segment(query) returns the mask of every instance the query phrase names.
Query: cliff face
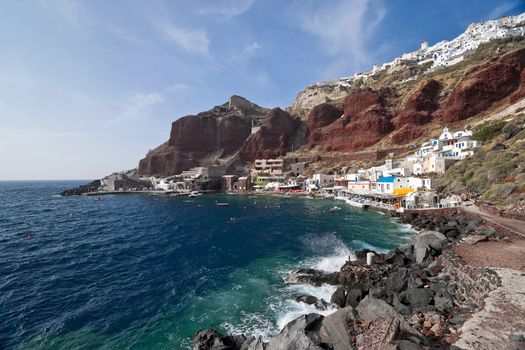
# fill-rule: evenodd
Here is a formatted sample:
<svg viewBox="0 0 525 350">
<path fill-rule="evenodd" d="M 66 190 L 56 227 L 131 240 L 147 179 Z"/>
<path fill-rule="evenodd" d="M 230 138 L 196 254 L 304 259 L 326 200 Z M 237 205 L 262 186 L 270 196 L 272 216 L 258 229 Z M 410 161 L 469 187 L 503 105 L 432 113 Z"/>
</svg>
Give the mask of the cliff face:
<svg viewBox="0 0 525 350">
<path fill-rule="evenodd" d="M 325 132 L 324 127 L 329 125 L 336 121 L 339 118 L 343 116 L 343 111 L 342 109 L 327 103 L 323 103 L 314 107 L 309 114 L 307 118 L 307 141 L 308 145 L 313 146 L 322 143 L 325 137 Z"/>
<path fill-rule="evenodd" d="M 442 120 L 446 122 L 453 122 L 468 118 L 486 110 L 494 103 L 509 95 L 519 88 L 521 78 L 520 76 L 525 66 L 525 49 L 521 49 L 510 53 L 493 62 L 489 62 L 476 67 L 469 71 L 452 93 L 443 104 Z"/>
<path fill-rule="evenodd" d="M 169 141 L 146 155 L 139 165 L 139 173 L 143 175 L 174 175 L 194 166 L 229 165 L 245 165 L 257 158 L 272 158 L 287 155 L 293 142 L 294 153 L 290 157 L 313 159 L 321 153 L 344 152 L 392 148 L 425 140 L 431 133 L 445 125 L 458 124 L 458 128 L 466 127 L 471 118 L 475 121 L 499 108 L 516 102 L 525 97 L 525 38 L 512 38 L 488 43 L 470 54 L 461 63 L 432 71 L 425 71 L 423 65 L 401 63 L 396 66 L 363 78 L 345 78 L 309 87 L 300 93 L 297 99 L 287 112 L 277 108 L 270 111 L 234 95 L 228 103 L 199 114 L 182 118 L 173 123 Z M 253 125 L 261 127 L 256 133 L 250 134 Z"/>
<path fill-rule="evenodd" d="M 240 149 L 246 139 L 250 136 L 252 124 L 259 123 L 264 117 L 268 110 L 258 106 L 238 96 L 233 96 L 228 103 L 216 107 L 206 112 L 193 116 L 187 116 L 179 119 L 172 123 L 169 141 L 149 152 L 139 163 L 138 173 L 142 175 L 157 175 L 164 176 L 178 174 L 192 167 L 203 166 L 220 165 Z"/>
<path fill-rule="evenodd" d="M 490 111 L 497 107 L 516 102 L 525 96 L 525 40 L 521 40 L 497 42 L 487 49 L 482 48 L 459 65 L 437 70 L 431 74 L 413 76 L 405 81 L 390 84 L 394 78 L 388 72 L 381 76 L 371 76 L 367 87 L 352 90 L 345 96 L 343 116 L 339 114 L 338 102 L 323 103 L 312 108 L 307 117 L 307 136 L 305 152 L 315 147 L 318 152 L 343 152 L 364 150 L 379 143 L 386 148 L 397 145 L 411 143 L 428 136 L 427 131 L 448 124 L 457 123 Z M 300 101 L 295 104 L 307 105 L 304 95 L 300 94 Z"/>
<path fill-rule="evenodd" d="M 251 135 L 246 141 L 240 150 L 240 159 L 245 162 L 251 162 L 259 158 L 275 158 L 286 154 L 290 140 L 294 135 L 301 123 L 299 119 L 293 117 L 288 113 L 278 108 L 274 108 L 266 117 L 257 133 Z"/>
<path fill-rule="evenodd" d="M 321 109 L 314 109 L 308 118 L 309 132 L 310 136 L 308 140 L 310 147 L 319 146 L 326 151 L 345 151 L 358 150 L 374 144 L 391 131 L 393 126 L 386 108 L 388 91 L 373 91 L 369 89 L 355 92 L 347 96 L 344 103 L 343 117 L 335 119 L 338 114 L 338 110 L 329 110 L 326 106 Z M 324 116 L 322 124 L 317 121 L 320 115 Z M 323 109 L 330 113 L 320 113 Z M 334 122 L 329 123 L 330 119 Z"/>
</svg>

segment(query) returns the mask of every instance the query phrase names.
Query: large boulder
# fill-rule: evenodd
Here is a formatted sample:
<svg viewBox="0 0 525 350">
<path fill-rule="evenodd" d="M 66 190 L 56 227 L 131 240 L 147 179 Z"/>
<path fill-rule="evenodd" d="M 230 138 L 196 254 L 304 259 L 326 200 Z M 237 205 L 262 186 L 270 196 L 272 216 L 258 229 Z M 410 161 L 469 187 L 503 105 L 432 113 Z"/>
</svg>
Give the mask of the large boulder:
<svg viewBox="0 0 525 350">
<path fill-rule="evenodd" d="M 319 333 L 324 317 L 318 314 L 312 313 L 313 314 L 304 315 L 287 324 L 282 331 L 271 339 L 267 346 L 266 350 L 320 350 L 329 349 L 329 344 L 326 343 L 320 338 Z"/>
<path fill-rule="evenodd" d="M 400 336 L 400 321 L 397 319 L 392 317 L 390 318 L 380 318 L 371 323 L 370 327 L 357 342 L 358 349 L 375 349 L 379 350 L 388 349 L 398 349 L 393 343 Z"/>
<path fill-rule="evenodd" d="M 405 332 L 409 334 L 413 335 L 419 338 L 423 339 L 423 336 L 406 321 L 403 316 L 396 311 L 391 305 L 382 300 L 367 296 L 359 304 L 356 309 L 359 319 L 364 320 L 369 320 L 374 321 L 381 318 L 385 319 L 394 318 L 400 321 L 400 329 Z"/>
<path fill-rule="evenodd" d="M 340 307 L 344 307 L 346 303 L 346 292 L 344 288 L 344 287 L 339 286 L 333 294 L 332 294 L 330 302 Z"/>
<path fill-rule="evenodd" d="M 239 350 L 266 350 L 266 348 L 267 344 L 263 342 L 261 338 L 259 337 L 256 338 L 254 337 L 251 338 L 246 340 L 241 346 Z"/>
<path fill-rule="evenodd" d="M 354 309 L 350 306 L 345 308 L 341 309 L 323 319 L 321 328 L 319 334 L 322 340 L 326 343 L 331 345 L 334 350 L 346 350 L 350 348 L 352 340 L 350 336 L 348 325 L 350 321 L 357 321 Z"/>
<path fill-rule="evenodd" d="M 225 336 L 213 329 L 204 329 L 197 332 L 193 339 L 192 350 L 238 350 L 247 339 L 242 335 L 232 336 Z"/>
<path fill-rule="evenodd" d="M 444 246 L 448 241 L 446 237 L 442 233 L 435 231 L 425 231 L 415 237 L 414 242 L 414 248 L 415 258 L 417 263 L 422 263 L 428 256 L 432 251 L 440 252 Z"/>
</svg>

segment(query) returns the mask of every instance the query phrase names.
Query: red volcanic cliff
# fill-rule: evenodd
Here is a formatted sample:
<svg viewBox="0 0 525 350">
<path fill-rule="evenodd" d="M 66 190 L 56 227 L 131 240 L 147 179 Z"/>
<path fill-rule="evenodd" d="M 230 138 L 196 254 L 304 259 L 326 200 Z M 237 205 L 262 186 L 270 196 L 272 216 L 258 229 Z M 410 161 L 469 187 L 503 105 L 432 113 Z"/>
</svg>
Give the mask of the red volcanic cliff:
<svg viewBox="0 0 525 350">
<path fill-rule="evenodd" d="M 501 100 L 515 91 L 520 85 L 521 73 L 525 66 L 525 49 L 520 49 L 503 56 L 494 62 L 489 62 L 476 67 L 469 71 L 459 84 L 445 101 L 442 107 L 442 120 L 446 122 L 453 122 L 465 119 L 476 115 L 490 108 L 494 102 Z"/>
<path fill-rule="evenodd" d="M 376 143 L 387 134 L 392 131 L 393 127 L 386 106 L 387 91 L 374 91 L 370 89 L 366 89 L 351 94 L 345 99 L 344 108 L 344 116 L 337 119 L 332 123 L 315 132 L 315 139 L 310 139 L 309 146 L 311 147 L 319 145 L 326 151 L 350 151 L 362 149 L 372 145 Z"/>
<path fill-rule="evenodd" d="M 149 152 L 139 163 L 138 173 L 142 175 L 154 175 L 165 176 L 177 174 L 192 167 L 217 165 L 221 159 L 228 158 L 238 151 L 250 134 L 252 122 L 260 119 L 267 113 L 267 109 L 258 106 L 238 96 L 232 96 L 229 102 L 223 105 L 217 106 L 210 110 L 194 116 L 187 116 L 179 119 L 172 123 L 169 141 Z"/>
<path fill-rule="evenodd" d="M 250 162 L 260 158 L 275 158 L 284 155 L 288 148 L 290 140 L 294 135 L 301 123 L 300 120 L 292 116 L 279 108 L 276 108 L 271 110 L 267 117 L 264 120 L 259 130 L 248 138 L 242 147 L 239 152 L 241 160 Z"/>
<path fill-rule="evenodd" d="M 322 141 L 324 137 L 324 132 L 323 127 L 328 126 L 343 115 L 343 110 L 333 105 L 327 103 L 323 103 L 314 107 L 309 114 L 307 118 L 307 143 L 310 145 L 314 145 Z"/>
<path fill-rule="evenodd" d="M 401 112 L 394 120 L 394 124 L 397 130 L 392 134 L 392 142 L 395 144 L 403 144 L 408 143 L 422 136 L 423 132 L 421 126 L 432 121 L 433 113 L 439 108 L 438 100 L 438 96 L 441 89 L 441 84 L 433 79 L 425 81 L 410 95 Z"/>
<path fill-rule="evenodd" d="M 204 166 L 208 157 L 225 157 L 231 155 L 239 149 L 251 131 L 251 122 L 239 116 L 211 117 L 186 116 L 172 123 L 171 135 L 169 141 L 158 148 L 150 152 L 139 163 L 139 174 L 156 175 L 170 175 L 177 174 L 194 166 Z"/>
<path fill-rule="evenodd" d="M 225 155 L 231 154 L 238 150 L 245 140 L 251 133 L 251 122 L 239 116 L 231 115 L 232 116 L 216 117 L 212 116 L 198 117 L 190 116 L 184 117 L 172 123 L 172 127 L 168 144 L 181 152 L 209 153 L 219 150 Z"/>
<path fill-rule="evenodd" d="M 394 122 L 397 128 L 408 124 L 422 125 L 432 121 L 432 113 L 438 109 L 438 95 L 441 89 L 441 84 L 437 81 L 431 78 L 430 80 L 424 81 L 421 86 L 414 91 L 410 96 L 403 108 L 403 110 Z"/>
</svg>

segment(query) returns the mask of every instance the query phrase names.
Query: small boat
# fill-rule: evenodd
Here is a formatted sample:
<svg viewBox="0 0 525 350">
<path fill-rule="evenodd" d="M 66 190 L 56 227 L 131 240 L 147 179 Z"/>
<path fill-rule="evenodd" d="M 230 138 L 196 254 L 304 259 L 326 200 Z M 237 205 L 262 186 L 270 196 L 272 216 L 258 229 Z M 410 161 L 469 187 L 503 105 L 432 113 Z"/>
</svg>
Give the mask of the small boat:
<svg viewBox="0 0 525 350">
<path fill-rule="evenodd" d="M 193 198 L 194 198 L 201 195 L 202 194 L 197 191 L 193 191 L 187 196 Z"/>
<path fill-rule="evenodd" d="M 333 212 L 340 211 L 341 209 L 341 207 L 335 206 L 329 209 L 331 210 L 329 211 Z"/>
<path fill-rule="evenodd" d="M 362 209 L 367 209 L 369 208 L 369 204 L 367 202 L 354 200 L 352 199 L 348 199 L 347 198 L 346 203 L 354 207 Z"/>
<path fill-rule="evenodd" d="M 354 207 L 359 208 L 364 208 L 364 204 L 361 202 L 356 201 L 351 199 L 347 199 L 346 202 L 348 204 Z"/>
<path fill-rule="evenodd" d="M 216 205 L 219 206 L 227 206 L 230 204 L 226 202 L 217 202 Z"/>
</svg>

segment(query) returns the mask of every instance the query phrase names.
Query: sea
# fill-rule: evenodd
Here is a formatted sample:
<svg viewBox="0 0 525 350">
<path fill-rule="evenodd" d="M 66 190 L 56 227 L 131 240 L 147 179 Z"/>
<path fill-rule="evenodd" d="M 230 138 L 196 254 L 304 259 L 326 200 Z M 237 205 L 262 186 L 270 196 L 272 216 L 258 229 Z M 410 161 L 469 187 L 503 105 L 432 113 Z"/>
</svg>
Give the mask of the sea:
<svg viewBox="0 0 525 350">
<path fill-rule="evenodd" d="M 145 195 L 109 195 L 98 198 L 85 196 L 61 197 L 60 191 L 88 182 L 62 181 L 16 182 L 0 182 L 0 349 L 190 349 L 192 337 L 199 329 L 211 327 L 226 333 L 241 333 L 260 336 L 267 339 L 296 317 L 309 312 L 328 314 L 336 310 L 330 307 L 325 312 L 295 300 L 298 295 L 312 295 L 329 301 L 335 287 L 285 284 L 286 275 L 299 268 L 310 267 L 330 272 L 339 270 L 346 260 L 355 258 L 356 250 L 367 248 L 382 252 L 409 242 L 415 233 L 411 228 L 377 212 L 360 210 L 332 200 L 243 195 L 207 195 L 191 198 Z M 329 210 L 335 203 L 343 209 L 333 212 Z M 227 202 L 230 206 L 217 206 L 217 202 Z"/>
</svg>

